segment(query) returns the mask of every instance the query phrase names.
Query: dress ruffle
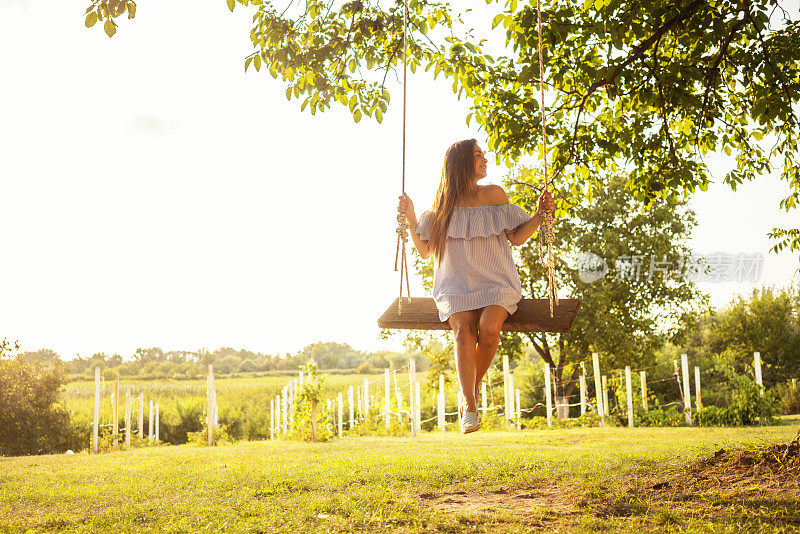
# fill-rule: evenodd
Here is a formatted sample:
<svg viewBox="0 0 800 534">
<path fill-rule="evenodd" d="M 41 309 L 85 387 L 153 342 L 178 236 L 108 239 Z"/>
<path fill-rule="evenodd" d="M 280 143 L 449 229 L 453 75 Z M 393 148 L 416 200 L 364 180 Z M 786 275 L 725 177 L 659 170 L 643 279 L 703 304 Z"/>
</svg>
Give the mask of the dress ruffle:
<svg viewBox="0 0 800 534">
<path fill-rule="evenodd" d="M 470 239 L 476 237 L 487 237 L 513 231 L 532 218 L 527 212 L 515 204 L 503 204 L 488 206 L 472 206 L 468 207 L 458 206 L 453 209 L 448 229 L 447 238 Z M 429 239 L 433 213 L 425 210 L 421 215 L 418 221 L 416 231 L 424 241 Z"/>
</svg>

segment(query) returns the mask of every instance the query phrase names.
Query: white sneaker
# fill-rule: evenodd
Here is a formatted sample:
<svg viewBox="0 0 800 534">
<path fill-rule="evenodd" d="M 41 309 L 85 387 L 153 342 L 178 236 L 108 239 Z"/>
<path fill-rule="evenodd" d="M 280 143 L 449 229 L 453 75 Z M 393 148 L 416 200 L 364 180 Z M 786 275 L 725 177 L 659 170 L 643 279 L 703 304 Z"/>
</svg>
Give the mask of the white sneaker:
<svg viewBox="0 0 800 534">
<path fill-rule="evenodd" d="M 462 418 L 461 427 L 461 432 L 464 434 L 470 433 L 476 431 L 480 429 L 480 423 L 477 412 L 466 412 Z"/>
</svg>

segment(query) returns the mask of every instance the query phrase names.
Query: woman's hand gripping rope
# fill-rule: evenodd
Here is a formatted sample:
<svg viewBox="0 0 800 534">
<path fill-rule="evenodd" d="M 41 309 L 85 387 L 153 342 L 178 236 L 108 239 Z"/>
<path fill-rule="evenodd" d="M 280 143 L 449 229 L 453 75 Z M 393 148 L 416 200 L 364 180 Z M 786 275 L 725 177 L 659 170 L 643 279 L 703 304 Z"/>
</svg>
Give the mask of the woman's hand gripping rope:
<svg viewBox="0 0 800 534">
<path fill-rule="evenodd" d="M 552 259 L 552 243 L 554 242 L 553 215 L 555 208 L 555 203 L 549 191 L 546 188 L 539 197 L 537 212 L 541 219 L 541 224 L 539 232 L 539 255 L 541 263 L 548 265 L 548 295 L 550 302 L 550 316 L 552 319 L 554 313 L 553 306 L 559 303 L 555 286 L 555 281 L 554 265 Z M 545 263 L 544 252 L 545 247 L 548 253 L 548 261 Z"/>
<path fill-rule="evenodd" d="M 399 197 L 397 221 L 398 221 L 398 226 L 396 231 L 398 235 L 394 270 L 397 271 L 398 258 L 401 259 L 400 291 L 398 301 L 398 315 L 402 315 L 402 290 L 404 277 L 407 291 L 407 298 L 409 303 L 411 302 L 406 251 L 406 244 L 408 240 L 408 231 L 410 227 L 407 215 L 410 214 L 414 218 L 413 204 L 405 193 Z"/>
</svg>

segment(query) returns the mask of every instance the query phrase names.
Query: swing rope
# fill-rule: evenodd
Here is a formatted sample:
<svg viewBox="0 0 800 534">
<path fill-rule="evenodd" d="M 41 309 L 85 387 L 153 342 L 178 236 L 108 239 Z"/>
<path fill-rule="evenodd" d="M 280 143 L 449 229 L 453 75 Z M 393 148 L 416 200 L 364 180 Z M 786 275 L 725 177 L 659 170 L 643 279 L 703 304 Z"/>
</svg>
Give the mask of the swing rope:
<svg viewBox="0 0 800 534">
<path fill-rule="evenodd" d="M 407 302 L 411 304 L 410 289 L 408 275 L 408 268 L 406 252 L 406 246 L 408 239 L 408 231 L 410 226 L 404 213 L 397 214 L 398 225 L 397 230 L 397 244 L 394 270 L 397 271 L 398 259 L 401 258 L 400 267 L 400 289 L 398 301 L 398 315 L 402 315 L 403 291 L 403 284 L 404 278 L 407 292 Z M 408 1 L 404 0 L 403 36 L 403 105 L 402 128 L 402 175 L 401 190 L 403 195 L 405 195 L 405 167 L 406 111 L 406 87 L 407 65 L 407 36 L 408 14 Z M 400 252 L 402 247 L 402 255 Z"/>
<path fill-rule="evenodd" d="M 545 210 L 542 216 L 541 227 L 539 233 L 539 254 L 540 260 L 544 265 L 543 248 L 547 247 L 548 283 L 548 292 L 550 311 L 550 317 L 553 318 L 554 303 L 559 304 L 556 288 L 552 246 L 554 240 L 553 215 L 549 210 Z M 541 1 L 537 0 L 537 12 L 538 46 L 540 74 L 540 90 L 541 96 L 540 105 L 542 117 L 541 121 L 543 142 L 545 191 L 549 190 L 549 174 L 547 160 L 547 147 L 546 124 L 543 81 L 544 77 L 541 23 Z"/>
<path fill-rule="evenodd" d="M 544 248 L 547 248 L 548 282 L 548 293 L 550 313 L 550 319 L 554 314 L 554 304 L 559 305 L 555 281 L 555 271 L 553 257 L 552 244 L 554 240 L 553 213 L 546 209 L 542 215 L 541 227 L 539 233 L 539 254 L 540 260 L 544 265 Z M 401 213 L 397 215 L 397 242 L 394 271 L 398 270 L 398 259 L 400 259 L 400 288 L 398 302 L 398 315 L 402 315 L 403 293 L 403 283 L 405 279 L 407 295 L 407 302 L 411 304 L 406 248 L 410 226 L 405 215 Z M 537 0 L 537 21 L 540 76 L 540 105 L 542 116 L 542 131 L 544 162 L 544 177 L 545 181 L 544 190 L 549 190 L 549 171 L 547 161 L 547 150 L 546 119 L 543 82 L 544 76 L 541 24 L 541 1 Z M 401 192 L 405 195 L 405 164 L 406 110 L 407 50 L 408 2 L 404 0 L 403 47 L 403 106 L 402 129 L 402 165 Z"/>
</svg>

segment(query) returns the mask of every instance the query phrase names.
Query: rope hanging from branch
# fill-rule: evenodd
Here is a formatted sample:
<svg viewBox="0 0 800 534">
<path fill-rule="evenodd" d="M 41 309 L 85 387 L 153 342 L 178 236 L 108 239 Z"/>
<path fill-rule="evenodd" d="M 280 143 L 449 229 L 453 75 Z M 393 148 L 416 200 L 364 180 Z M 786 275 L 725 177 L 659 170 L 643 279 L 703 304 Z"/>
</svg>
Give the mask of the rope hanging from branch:
<svg viewBox="0 0 800 534">
<path fill-rule="evenodd" d="M 549 210 L 545 210 L 542 217 L 541 227 L 539 233 L 539 254 L 540 260 L 544 265 L 543 249 L 546 245 L 547 251 L 548 279 L 548 293 L 550 308 L 550 315 L 552 319 L 554 306 L 559 304 L 556 288 L 552 246 L 554 240 L 553 215 Z M 541 96 L 540 105 L 542 116 L 541 124 L 543 145 L 545 190 L 549 190 L 549 173 L 547 161 L 547 147 L 546 124 L 543 81 L 544 77 L 541 23 L 541 1 L 537 0 L 537 14 L 538 44 L 540 75 L 540 90 Z"/>
<path fill-rule="evenodd" d="M 401 213 L 397 215 L 398 226 L 397 229 L 397 244 L 394 270 L 398 271 L 398 259 L 400 259 L 400 292 L 398 300 L 398 315 L 402 314 L 403 294 L 403 283 L 405 279 L 407 295 L 407 302 L 411 304 L 410 290 L 408 278 L 408 268 L 406 252 L 406 246 L 408 239 L 408 231 L 410 227 L 405 214 Z M 407 65 L 407 36 L 408 14 L 408 1 L 404 0 L 403 36 L 403 105 L 402 128 L 402 177 L 401 188 L 402 194 L 405 194 L 405 150 L 406 116 L 406 87 Z"/>
</svg>

